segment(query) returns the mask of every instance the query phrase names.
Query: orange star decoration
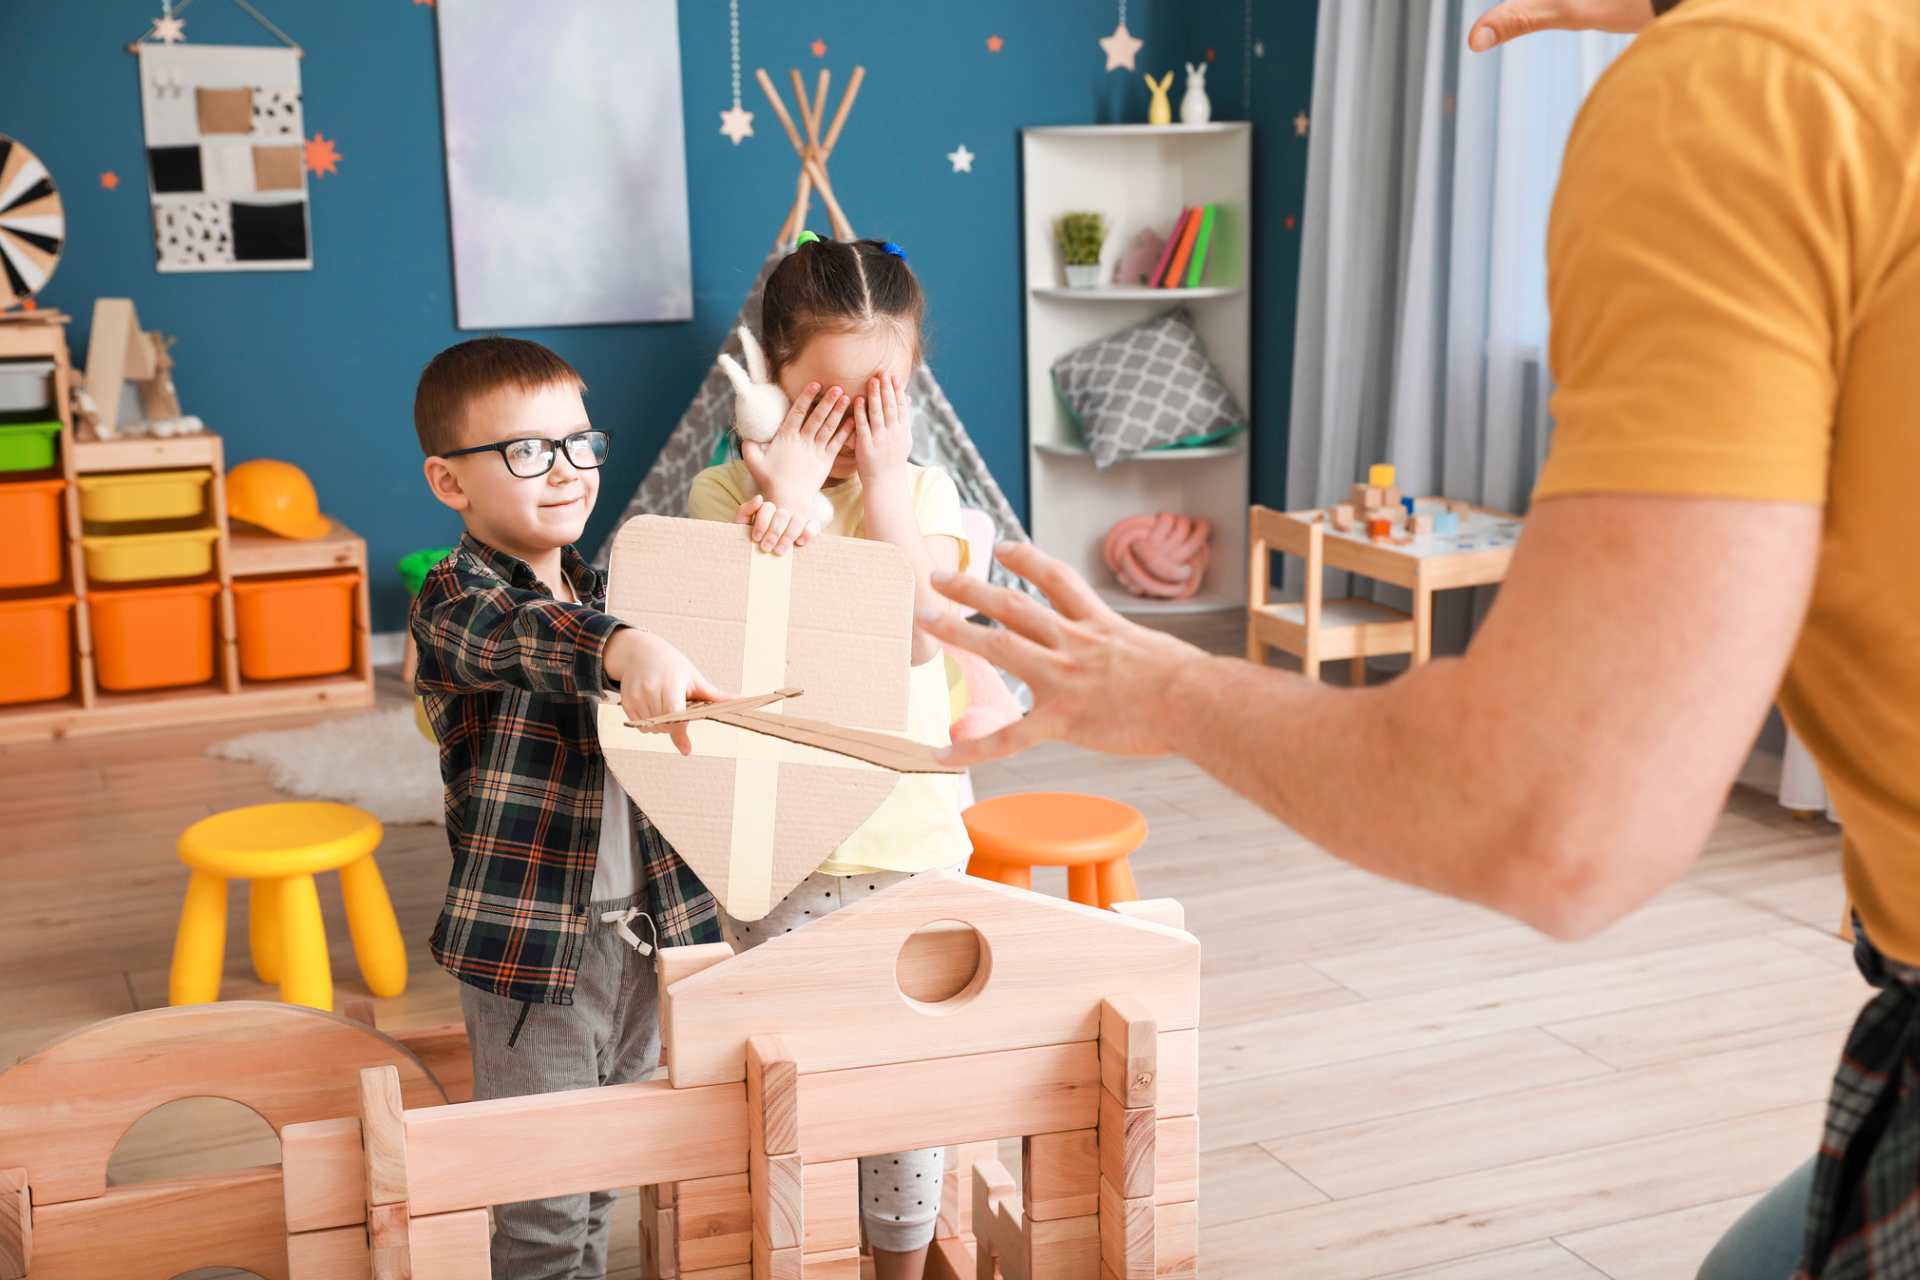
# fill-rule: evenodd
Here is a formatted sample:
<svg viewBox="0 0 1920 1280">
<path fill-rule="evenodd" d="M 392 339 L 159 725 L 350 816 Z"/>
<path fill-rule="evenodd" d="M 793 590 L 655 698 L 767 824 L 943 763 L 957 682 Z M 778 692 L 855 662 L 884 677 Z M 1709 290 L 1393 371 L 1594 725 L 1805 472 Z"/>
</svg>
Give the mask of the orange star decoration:
<svg viewBox="0 0 1920 1280">
<path fill-rule="evenodd" d="M 810 46 L 812 53 L 817 57 L 824 57 L 827 47 L 824 41 L 820 39 L 816 39 Z"/>
<path fill-rule="evenodd" d="M 316 131 L 314 137 L 304 141 L 304 158 L 307 171 L 319 176 L 335 173 L 341 157 L 337 150 L 337 140 L 328 140 Z"/>
<path fill-rule="evenodd" d="M 103 188 L 111 191 L 118 187 L 120 180 L 114 171 L 105 171 L 100 176 L 100 183 Z"/>
<path fill-rule="evenodd" d="M 1000 52 L 1004 45 L 1003 38 L 996 34 L 987 38 L 986 43 L 988 49 L 992 52 Z"/>
<path fill-rule="evenodd" d="M 430 7 L 434 5 L 435 0 L 413 0 L 413 4 L 418 5 L 424 4 Z"/>
</svg>

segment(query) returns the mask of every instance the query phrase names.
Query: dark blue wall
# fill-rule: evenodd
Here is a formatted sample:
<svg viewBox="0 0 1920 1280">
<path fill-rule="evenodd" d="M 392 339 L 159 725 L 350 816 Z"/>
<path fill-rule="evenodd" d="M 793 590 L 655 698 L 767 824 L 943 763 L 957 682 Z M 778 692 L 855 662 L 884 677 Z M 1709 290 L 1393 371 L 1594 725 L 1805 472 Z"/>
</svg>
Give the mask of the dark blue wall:
<svg viewBox="0 0 1920 1280">
<path fill-rule="evenodd" d="M 425 493 L 410 421 L 412 383 L 425 360 L 465 335 L 454 328 L 432 7 L 414 0 L 264 0 L 263 11 L 303 46 L 306 129 L 339 140 L 340 172 L 311 179 L 314 271 L 160 276 L 153 268 L 135 60 L 123 49 L 157 13 L 156 0 L 5 0 L 0 6 L 0 129 L 38 152 L 60 183 L 68 214 L 68 249 L 42 301 L 75 316 L 70 338 L 82 359 L 93 297 L 132 296 L 144 326 L 178 336 L 176 380 L 184 405 L 227 439 L 229 463 L 266 455 L 296 462 L 312 476 L 325 507 L 367 537 L 375 566 L 458 536 L 458 521 Z M 929 290 L 934 370 L 1004 488 L 1024 508 L 1016 131 L 1025 125 L 1144 119 L 1146 94 L 1138 75 L 1106 71 L 1096 39 L 1114 28 L 1113 0 L 1000 0 L 918 5 L 849 0 L 830 6 L 741 1 L 743 70 L 830 67 L 841 84 L 856 61 L 868 67 L 867 81 L 831 165 L 837 191 L 857 229 L 900 241 Z M 528 330 L 582 370 L 595 422 L 620 433 L 587 544 L 597 545 L 686 406 L 775 233 L 791 195 L 797 160 L 755 84 L 742 84 L 758 132 L 737 148 L 718 133 L 718 112 L 729 105 L 727 6 L 719 0 L 680 0 L 696 316 L 691 323 Z M 1257 497 L 1279 498 L 1299 233 L 1280 221 L 1297 212 L 1305 146 L 1289 122 L 1308 101 L 1314 2 L 1260 0 L 1253 25 L 1267 52 L 1253 63 L 1258 178 Z M 1129 25 L 1150 40 L 1139 63 L 1161 69 L 1217 51 L 1211 81 L 1218 119 L 1240 118 L 1243 4 L 1227 0 L 1132 0 Z M 260 43 L 266 34 L 227 0 L 200 0 L 183 16 L 197 43 Z M 400 627 L 405 600 L 396 576 L 375 568 L 375 629 Z M 976 156 L 971 174 L 954 174 L 944 155 L 963 142 Z M 110 169 L 123 181 L 110 192 L 98 180 Z"/>
</svg>

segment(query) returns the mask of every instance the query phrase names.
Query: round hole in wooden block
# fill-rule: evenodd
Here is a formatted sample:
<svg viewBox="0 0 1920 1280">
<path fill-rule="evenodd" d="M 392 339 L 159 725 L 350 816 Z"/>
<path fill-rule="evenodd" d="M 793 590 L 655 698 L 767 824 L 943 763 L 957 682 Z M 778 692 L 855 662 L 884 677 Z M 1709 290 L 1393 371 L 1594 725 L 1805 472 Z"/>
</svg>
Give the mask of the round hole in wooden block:
<svg viewBox="0 0 1920 1280">
<path fill-rule="evenodd" d="M 209 1096 L 193 1096 L 166 1102 L 135 1121 L 118 1141 L 107 1164 L 107 1185 L 116 1186 L 223 1172 L 280 1162 L 280 1143 L 270 1123 L 239 1101 Z"/>
<path fill-rule="evenodd" d="M 991 969 L 991 952 L 985 938 L 972 926 L 957 920 L 937 920 L 920 927 L 903 943 L 896 962 L 896 982 L 907 1003 L 919 1011 L 937 1015 L 950 1012 L 968 1003 L 985 984 Z"/>
</svg>

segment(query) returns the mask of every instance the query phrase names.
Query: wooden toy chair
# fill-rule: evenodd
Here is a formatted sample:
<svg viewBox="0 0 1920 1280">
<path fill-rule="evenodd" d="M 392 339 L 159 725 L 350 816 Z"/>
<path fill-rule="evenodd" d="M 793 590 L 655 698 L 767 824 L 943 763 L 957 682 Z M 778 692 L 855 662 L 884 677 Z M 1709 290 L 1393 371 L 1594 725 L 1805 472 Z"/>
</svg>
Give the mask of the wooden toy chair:
<svg viewBox="0 0 1920 1280">
<path fill-rule="evenodd" d="M 443 1105 L 447 1095 L 424 1064 L 402 1044 L 359 1021 L 295 1005 L 239 1001 L 137 1012 L 102 1022 L 55 1040 L 0 1074 L 0 1280 L 102 1280 L 107 1277 L 160 1280 L 207 1266 L 243 1267 L 268 1280 L 289 1280 L 281 1165 L 108 1187 L 105 1174 L 115 1146 L 134 1122 L 163 1104 L 196 1095 L 232 1099 L 258 1113 L 279 1133 L 291 1125 L 358 1113 L 361 1070 L 381 1068 L 412 1107 Z M 450 1027 L 427 1033 L 445 1039 Z"/>
<path fill-rule="evenodd" d="M 1360 597 L 1323 601 L 1323 546 L 1326 533 L 1318 512 L 1290 514 L 1255 505 L 1250 508 L 1248 620 L 1248 660 L 1267 666 L 1269 645 L 1300 658 L 1304 675 L 1317 679 L 1322 662 L 1350 659 L 1350 685 L 1364 686 L 1368 656 L 1413 653 L 1416 633 L 1411 615 Z M 1270 602 L 1270 554 L 1277 552 L 1305 560 L 1304 600 L 1298 603 Z"/>
</svg>

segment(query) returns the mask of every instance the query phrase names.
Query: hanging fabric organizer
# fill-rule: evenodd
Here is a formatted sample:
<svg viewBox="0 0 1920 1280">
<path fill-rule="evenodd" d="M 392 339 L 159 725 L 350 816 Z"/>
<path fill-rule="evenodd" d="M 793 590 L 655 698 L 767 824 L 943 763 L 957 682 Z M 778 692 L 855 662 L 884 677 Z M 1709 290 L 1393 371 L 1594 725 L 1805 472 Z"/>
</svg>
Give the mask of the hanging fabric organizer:
<svg viewBox="0 0 1920 1280">
<path fill-rule="evenodd" d="M 312 266 L 303 126 L 300 48 L 244 0 L 234 1 L 281 42 L 283 47 L 184 44 L 179 15 L 192 3 L 170 4 L 145 37 L 128 48 L 138 56 L 157 271 L 307 270 Z"/>
</svg>

